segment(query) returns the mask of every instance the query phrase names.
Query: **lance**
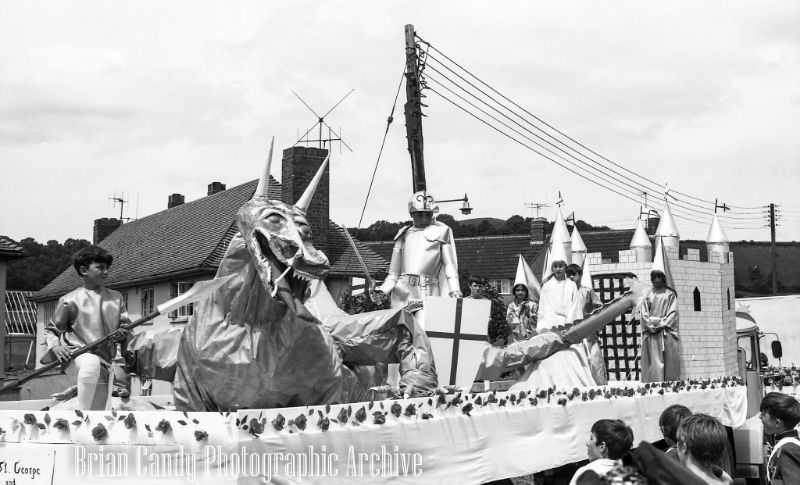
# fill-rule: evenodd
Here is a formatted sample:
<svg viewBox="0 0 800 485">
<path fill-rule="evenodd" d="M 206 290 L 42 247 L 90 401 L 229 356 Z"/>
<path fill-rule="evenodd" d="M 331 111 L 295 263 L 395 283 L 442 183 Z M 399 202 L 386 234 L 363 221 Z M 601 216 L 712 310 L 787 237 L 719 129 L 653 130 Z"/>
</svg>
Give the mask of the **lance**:
<svg viewBox="0 0 800 485">
<path fill-rule="evenodd" d="M 368 300 L 372 301 L 371 293 L 373 292 L 375 285 L 374 281 L 370 274 L 365 262 L 349 232 L 345 226 L 341 226 L 352 249 L 355 254 L 361 268 L 365 276 L 365 295 Z"/>
</svg>

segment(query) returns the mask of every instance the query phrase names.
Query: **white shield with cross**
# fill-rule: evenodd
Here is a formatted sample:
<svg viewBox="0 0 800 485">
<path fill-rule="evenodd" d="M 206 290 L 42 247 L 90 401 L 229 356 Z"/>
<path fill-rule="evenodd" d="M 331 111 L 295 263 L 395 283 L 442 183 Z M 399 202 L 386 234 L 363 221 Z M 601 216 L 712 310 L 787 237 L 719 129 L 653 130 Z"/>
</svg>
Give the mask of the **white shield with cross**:
<svg viewBox="0 0 800 485">
<path fill-rule="evenodd" d="M 447 385 L 456 385 L 460 387 L 471 388 L 481 363 L 483 350 L 487 342 L 487 330 L 490 317 L 490 301 L 483 299 L 436 297 L 426 297 L 424 302 L 426 331 L 430 341 L 440 386 Z"/>
</svg>

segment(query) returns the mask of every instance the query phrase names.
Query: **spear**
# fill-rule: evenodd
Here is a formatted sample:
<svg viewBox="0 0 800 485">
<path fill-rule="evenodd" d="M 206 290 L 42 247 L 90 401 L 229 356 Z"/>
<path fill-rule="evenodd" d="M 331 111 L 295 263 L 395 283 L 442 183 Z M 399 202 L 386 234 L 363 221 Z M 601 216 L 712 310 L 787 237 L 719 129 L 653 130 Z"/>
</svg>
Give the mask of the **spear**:
<svg viewBox="0 0 800 485">
<path fill-rule="evenodd" d="M 66 363 L 80 355 L 92 351 L 105 344 L 111 339 L 121 336 L 125 330 L 131 330 L 161 315 L 166 314 L 182 306 L 201 300 L 229 281 L 236 274 L 196 283 L 186 292 L 157 306 L 155 311 L 119 328 L 109 334 L 73 351 L 67 361 L 63 362 L 58 361 L 51 350 L 42 358 L 43 367 L 38 368 L 26 375 L 6 382 L 0 388 L 0 393 L 19 387 L 23 383 L 28 381 Z"/>
<path fill-rule="evenodd" d="M 375 287 L 375 283 L 359 250 L 346 227 L 340 226 L 343 230 L 347 240 L 352 249 L 365 276 L 365 290 L 364 294 L 369 301 L 372 301 L 372 296 L 371 294 Z"/>
</svg>

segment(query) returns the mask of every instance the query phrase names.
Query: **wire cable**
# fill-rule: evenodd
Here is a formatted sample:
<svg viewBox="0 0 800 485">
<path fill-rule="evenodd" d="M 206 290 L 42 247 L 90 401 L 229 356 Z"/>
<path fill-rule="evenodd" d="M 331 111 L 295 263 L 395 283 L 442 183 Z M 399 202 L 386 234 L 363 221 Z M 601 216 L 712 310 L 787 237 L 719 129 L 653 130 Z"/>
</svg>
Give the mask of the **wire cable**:
<svg viewBox="0 0 800 485">
<path fill-rule="evenodd" d="M 637 187 L 631 186 L 608 174 L 599 170 L 594 166 L 574 156 L 533 132 L 473 93 L 470 92 L 451 78 L 428 63 L 428 67 L 456 87 L 496 112 L 540 140 L 584 166 L 586 170 L 593 171 L 599 176 L 605 176 L 607 182 L 622 190 L 632 190 L 637 196 L 640 192 Z M 542 145 L 478 106 L 454 91 L 435 77 L 427 75 L 427 79 L 434 82 L 474 108 L 543 149 L 569 163 L 576 165 L 571 160 L 567 160 L 560 154 Z M 714 213 L 698 210 L 684 205 L 676 200 L 672 205 L 693 213 L 709 216 Z M 732 219 L 743 220 L 753 220 L 755 217 L 720 216 Z M 624 174 L 614 171 L 615 174 L 625 177 Z M 633 183 L 638 183 L 629 178 Z"/>
<path fill-rule="evenodd" d="M 661 185 L 649 178 L 629 170 L 621 165 L 603 156 L 579 142 L 527 110 L 498 91 L 487 83 L 459 64 L 434 46 L 417 35 L 417 38 L 428 46 L 428 51 L 433 50 L 473 78 L 504 99 L 538 121 L 557 133 L 589 152 L 619 168 L 626 170 L 637 177 L 660 187 Z M 670 190 L 673 192 L 695 200 L 709 204 L 718 202 L 704 199 L 673 189 Z M 764 207 L 754 206 L 747 206 L 729 205 L 728 207 L 734 209 L 738 209 L 746 211 L 762 209 Z M 427 57 L 432 58 L 441 65 L 446 68 L 440 60 L 428 53 Z M 598 161 L 606 169 L 613 170 Z M 722 217 L 735 218 L 726 214 Z M 697 204 L 692 204 L 698 207 Z"/>
</svg>

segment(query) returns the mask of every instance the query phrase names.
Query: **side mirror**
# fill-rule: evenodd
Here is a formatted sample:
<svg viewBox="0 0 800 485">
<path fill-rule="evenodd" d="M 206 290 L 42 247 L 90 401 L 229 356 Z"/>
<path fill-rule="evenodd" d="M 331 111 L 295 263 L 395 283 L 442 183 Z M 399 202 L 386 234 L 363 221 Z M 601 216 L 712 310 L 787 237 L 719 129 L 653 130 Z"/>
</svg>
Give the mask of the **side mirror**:
<svg viewBox="0 0 800 485">
<path fill-rule="evenodd" d="M 776 340 L 776 341 L 771 342 L 771 346 L 772 354 L 774 358 L 779 359 L 782 357 L 782 346 L 781 342 Z"/>
</svg>

